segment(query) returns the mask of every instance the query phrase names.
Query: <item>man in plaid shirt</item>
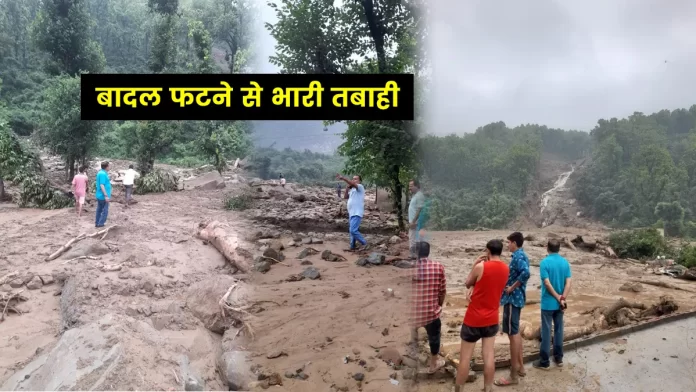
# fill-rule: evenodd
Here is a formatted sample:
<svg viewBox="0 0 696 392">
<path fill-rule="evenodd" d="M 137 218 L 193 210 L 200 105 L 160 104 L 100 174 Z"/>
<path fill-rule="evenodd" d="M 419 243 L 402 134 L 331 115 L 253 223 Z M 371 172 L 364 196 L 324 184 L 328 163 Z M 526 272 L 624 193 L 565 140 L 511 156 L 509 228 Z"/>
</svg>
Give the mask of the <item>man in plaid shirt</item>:
<svg viewBox="0 0 696 392">
<path fill-rule="evenodd" d="M 421 327 L 425 327 L 428 337 L 431 352 L 430 373 L 434 373 L 445 365 L 445 361 L 439 358 L 441 330 L 440 316 L 446 293 L 446 280 L 443 264 L 429 259 L 430 245 L 426 242 L 418 242 L 416 245 L 418 260 L 414 273 L 412 284 L 412 302 L 411 311 L 412 331 L 417 339 L 417 330 Z"/>
</svg>

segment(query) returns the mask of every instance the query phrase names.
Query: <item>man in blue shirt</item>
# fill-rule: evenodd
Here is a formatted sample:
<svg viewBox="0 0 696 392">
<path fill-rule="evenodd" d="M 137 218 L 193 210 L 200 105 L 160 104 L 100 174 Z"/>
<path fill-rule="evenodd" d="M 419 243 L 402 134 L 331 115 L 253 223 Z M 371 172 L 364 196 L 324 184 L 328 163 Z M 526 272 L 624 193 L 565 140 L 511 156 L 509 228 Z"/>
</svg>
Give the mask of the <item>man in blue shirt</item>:
<svg viewBox="0 0 696 392">
<path fill-rule="evenodd" d="M 571 271 L 569 262 L 557 253 L 560 251 L 560 241 L 552 239 L 547 244 L 548 256 L 540 263 L 540 275 L 542 283 L 541 300 L 541 336 L 540 359 L 533 363 L 534 368 L 545 369 L 550 368 L 551 323 L 553 323 L 553 349 L 554 361 L 558 367 L 563 366 L 563 315 L 567 306 L 566 298 L 570 291 L 571 283 Z"/>
<path fill-rule="evenodd" d="M 357 175 L 350 180 L 338 174 L 337 174 L 336 178 L 347 183 L 345 199 L 348 199 L 347 206 L 349 221 L 350 243 L 350 248 L 348 251 L 356 251 L 356 241 L 362 245 L 362 250 L 367 249 L 367 243 L 359 231 L 359 227 L 364 213 L 364 208 L 365 190 L 361 182 L 361 176 Z"/>
<path fill-rule="evenodd" d="M 511 372 L 509 379 L 501 378 L 495 381 L 495 385 L 500 386 L 505 386 L 519 383 L 519 376 L 525 377 L 526 373 L 524 368 L 522 340 L 519 331 L 519 327 L 522 308 L 525 306 L 526 298 L 526 285 L 530 275 L 528 258 L 523 249 L 524 237 L 521 232 L 514 232 L 507 238 L 508 242 L 508 248 L 512 253 L 512 257 L 509 266 L 509 277 L 501 299 L 501 306 L 504 306 L 502 327 L 503 333 L 507 333 L 510 341 Z"/>
<path fill-rule="evenodd" d="M 108 212 L 111 195 L 111 182 L 108 174 L 109 162 L 105 161 L 101 163 L 101 170 L 97 173 L 96 180 L 96 192 L 95 196 L 97 200 L 96 218 L 95 227 L 99 228 L 104 226 L 108 216 Z"/>
</svg>

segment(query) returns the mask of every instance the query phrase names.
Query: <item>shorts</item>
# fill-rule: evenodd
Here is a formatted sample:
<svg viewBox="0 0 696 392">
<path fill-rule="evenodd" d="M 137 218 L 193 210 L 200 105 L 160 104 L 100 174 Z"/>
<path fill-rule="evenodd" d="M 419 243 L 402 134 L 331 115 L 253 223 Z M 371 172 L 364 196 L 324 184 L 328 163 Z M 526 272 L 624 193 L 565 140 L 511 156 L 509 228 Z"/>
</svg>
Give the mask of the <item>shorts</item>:
<svg viewBox="0 0 696 392">
<path fill-rule="evenodd" d="M 464 324 L 463 324 L 461 328 L 461 334 L 460 332 L 461 339 L 465 341 L 470 343 L 474 343 L 483 338 L 488 338 L 495 337 L 498 332 L 499 328 L 497 324 L 485 327 L 470 327 Z"/>
<path fill-rule="evenodd" d="M 77 196 L 77 195 L 75 196 L 78 204 L 79 205 L 81 206 L 84 205 L 85 200 L 85 196 Z"/>
<path fill-rule="evenodd" d="M 510 336 L 517 335 L 519 332 L 519 328 L 521 312 L 521 308 L 514 306 L 511 304 L 505 304 L 503 312 L 503 320 L 502 325 L 503 333 L 507 334 Z"/>
</svg>

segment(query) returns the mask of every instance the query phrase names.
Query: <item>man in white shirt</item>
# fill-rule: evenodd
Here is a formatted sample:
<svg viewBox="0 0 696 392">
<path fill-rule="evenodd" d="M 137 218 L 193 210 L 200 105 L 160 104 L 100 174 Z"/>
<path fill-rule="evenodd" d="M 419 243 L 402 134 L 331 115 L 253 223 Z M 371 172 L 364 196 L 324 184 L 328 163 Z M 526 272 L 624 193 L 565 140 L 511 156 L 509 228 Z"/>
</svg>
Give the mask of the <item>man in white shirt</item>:
<svg viewBox="0 0 696 392">
<path fill-rule="evenodd" d="M 360 243 L 362 246 L 361 250 L 367 250 L 367 243 L 366 241 L 359 231 L 359 227 L 364 214 L 364 207 L 365 191 L 364 187 L 361 183 L 361 176 L 357 175 L 351 180 L 338 174 L 337 174 L 336 178 L 347 183 L 345 199 L 348 199 L 347 208 L 349 217 L 350 249 L 346 251 L 356 251 L 356 241 Z"/>
<path fill-rule="evenodd" d="M 131 199 L 134 183 L 136 175 L 140 175 L 133 169 L 133 165 L 129 165 L 129 169 L 125 172 L 123 180 L 123 184 L 125 188 L 126 207 L 128 207 Z"/>
</svg>

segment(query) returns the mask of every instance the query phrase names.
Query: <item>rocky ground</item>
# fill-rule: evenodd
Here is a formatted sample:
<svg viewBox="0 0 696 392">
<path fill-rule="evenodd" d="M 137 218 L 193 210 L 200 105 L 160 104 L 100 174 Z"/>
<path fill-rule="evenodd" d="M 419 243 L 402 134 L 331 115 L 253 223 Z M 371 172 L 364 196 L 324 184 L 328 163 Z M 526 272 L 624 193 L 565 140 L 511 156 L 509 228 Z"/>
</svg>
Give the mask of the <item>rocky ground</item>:
<svg viewBox="0 0 696 392">
<path fill-rule="evenodd" d="M 0 251 L 0 296 L 6 299 L 15 294 L 0 325 L 0 384 L 3 390 L 115 390 L 222 390 L 353 391 L 384 391 L 411 388 L 428 391 L 448 391 L 452 378 L 451 369 L 430 377 L 423 374 L 427 343 L 422 330 L 419 353 L 408 349 L 407 313 L 411 268 L 404 259 L 407 244 L 393 232 L 394 217 L 368 202 L 364 226 L 371 249 L 363 254 L 346 253 L 348 238 L 344 204 L 331 189 L 265 183 L 231 172 L 220 175 L 202 170 L 184 174 L 183 191 L 136 197 L 137 203 L 129 208 L 115 202 L 111 207 L 108 226 L 116 226 L 108 232 L 82 239 L 53 260 L 49 257 L 75 236 L 94 234 L 94 205 L 87 206 L 84 218 L 78 219 L 72 210 L 45 211 L 19 209 L 9 204 L 0 204 L 0 225 L 3 229 Z M 614 328 L 615 318 L 603 326 L 597 314 L 622 297 L 649 307 L 668 294 L 680 312 L 696 309 L 696 284 L 653 273 L 653 266 L 609 258 L 601 240 L 606 232 L 553 226 L 529 230 L 526 248 L 533 265 L 528 291 L 528 304 L 523 313 L 526 352 L 537 350 L 532 331 L 539 325 L 539 262 L 544 256 L 546 238 L 567 238 L 562 253 L 572 262 L 574 285 L 566 320 L 568 333 L 599 325 L 602 329 Z M 448 295 L 443 316 L 443 354 L 456 359 L 458 352 L 458 332 L 466 307 L 463 283 L 472 263 L 489 239 L 506 237 L 508 231 L 480 231 L 472 232 L 437 232 L 432 235 L 433 258 L 445 264 L 448 282 Z M 197 237 L 201 222 L 219 221 L 239 263 L 235 268 L 212 244 Z M 542 379 L 531 373 L 521 390 L 573 390 L 579 379 L 574 372 L 559 372 Z M 252 195 L 253 207 L 241 213 L 223 209 L 225 197 L 229 195 Z M 506 359 L 507 338 L 499 336 L 497 357 Z M 622 316 L 636 318 L 642 311 L 625 309 Z M 585 244 L 570 241 L 582 234 Z M 238 268 L 243 264 L 251 267 L 248 274 Z M 115 162 L 116 170 L 128 162 Z"/>
</svg>

